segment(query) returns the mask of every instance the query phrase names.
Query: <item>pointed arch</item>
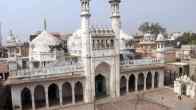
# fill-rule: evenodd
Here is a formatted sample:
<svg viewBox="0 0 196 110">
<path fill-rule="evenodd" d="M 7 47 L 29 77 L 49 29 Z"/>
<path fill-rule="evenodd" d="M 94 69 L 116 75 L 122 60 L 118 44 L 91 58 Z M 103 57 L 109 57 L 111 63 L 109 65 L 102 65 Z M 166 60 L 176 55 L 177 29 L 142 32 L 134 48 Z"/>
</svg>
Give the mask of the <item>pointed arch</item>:
<svg viewBox="0 0 196 110">
<path fill-rule="evenodd" d="M 135 76 L 132 74 L 129 78 L 129 92 L 131 92 L 135 91 Z"/>
<path fill-rule="evenodd" d="M 72 103 L 72 88 L 70 83 L 69 82 L 65 82 L 62 86 L 62 90 L 63 104 L 65 104 Z"/>
<path fill-rule="evenodd" d="M 24 110 L 28 109 L 32 109 L 32 96 L 31 92 L 28 88 L 24 88 L 21 93 L 21 97 L 22 109 Z"/>
<path fill-rule="evenodd" d="M 46 105 L 45 94 L 45 90 L 43 86 L 41 85 L 39 85 L 35 87 L 34 91 L 35 103 L 35 107 L 38 108 L 45 107 Z"/>
<path fill-rule="evenodd" d="M 152 87 L 152 76 L 151 72 L 148 72 L 146 79 L 146 87 L 147 89 L 151 89 Z"/>
<path fill-rule="evenodd" d="M 138 76 L 138 91 L 144 90 L 144 74 L 142 73 L 141 72 Z"/>
<path fill-rule="evenodd" d="M 75 89 L 74 87 L 75 93 L 75 98 L 76 104 L 78 102 L 82 102 L 83 100 L 83 87 L 82 83 L 78 81 L 79 82 L 75 83 Z"/>
<path fill-rule="evenodd" d="M 120 80 L 120 95 L 122 95 L 126 94 L 127 84 L 127 80 L 125 76 L 122 76 Z"/>
<path fill-rule="evenodd" d="M 53 106 L 58 105 L 60 104 L 59 97 L 59 89 L 57 85 L 55 84 L 51 84 L 48 88 L 48 96 L 49 102 L 49 106 Z"/>
</svg>

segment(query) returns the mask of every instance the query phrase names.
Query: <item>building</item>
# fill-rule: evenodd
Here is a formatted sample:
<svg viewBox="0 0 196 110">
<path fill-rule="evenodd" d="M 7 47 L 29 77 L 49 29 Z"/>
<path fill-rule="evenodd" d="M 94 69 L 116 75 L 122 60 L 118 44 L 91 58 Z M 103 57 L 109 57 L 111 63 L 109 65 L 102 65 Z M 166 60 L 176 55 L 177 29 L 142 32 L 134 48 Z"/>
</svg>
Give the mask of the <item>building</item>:
<svg viewBox="0 0 196 110">
<path fill-rule="evenodd" d="M 121 44 L 131 40 L 128 34 L 124 33 L 121 28 L 120 4 L 121 0 L 110 0 L 109 3 L 111 6 L 111 26 L 91 26 L 90 20 L 91 16 L 90 9 L 90 0 L 80 0 L 81 12 L 81 25 L 79 29 L 70 36 L 67 41 L 67 47 L 68 53 L 65 53 L 63 47 L 64 41 L 53 35 L 47 31 L 46 26 L 44 29 L 38 36 L 32 39 L 29 44 L 29 65 L 26 69 L 22 68 L 18 68 L 14 71 L 11 71 L 7 84 L 11 86 L 12 100 L 12 106 L 14 110 L 39 109 L 39 108 L 50 109 L 57 109 L 69 105 L 74 106 L 83 103 L 92 103 L 96 100 L 106 97 L 115 98 L 130 92 L 144 91 L 150 89 L 163 87 L 164 77 L 164 60 L 155 57 L 143 58 L 135 60 L 120 60 L 120 50 L 131 48 L 125 44 Z"/>
</svg>

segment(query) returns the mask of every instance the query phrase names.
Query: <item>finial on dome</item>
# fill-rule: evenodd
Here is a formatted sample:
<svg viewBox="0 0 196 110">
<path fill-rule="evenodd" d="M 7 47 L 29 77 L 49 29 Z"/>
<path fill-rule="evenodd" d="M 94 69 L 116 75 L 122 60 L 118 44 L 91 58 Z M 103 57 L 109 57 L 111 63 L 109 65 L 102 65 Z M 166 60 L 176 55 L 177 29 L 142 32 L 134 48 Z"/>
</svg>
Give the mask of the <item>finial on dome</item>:
<svg viewBox="0 0 196 110">
<path fill-rule="evenodd" d="M 44 31 L 48 30 L 47 29 L 47 21 L 45 17 L 44 20 L 44 25 L 43 23 L 44 27 Z"/>
</svg>

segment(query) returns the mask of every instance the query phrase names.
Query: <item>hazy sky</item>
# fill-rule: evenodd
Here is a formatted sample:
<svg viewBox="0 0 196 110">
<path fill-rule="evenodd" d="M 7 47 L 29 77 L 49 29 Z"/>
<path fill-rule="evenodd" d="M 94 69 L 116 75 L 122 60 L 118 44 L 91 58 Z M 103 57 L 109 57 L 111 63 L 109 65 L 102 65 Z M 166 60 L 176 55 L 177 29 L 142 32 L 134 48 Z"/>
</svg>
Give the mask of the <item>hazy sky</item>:
<svg viewBox="0 0 196 110">
<path fill-rule="evenodd" d="M 48 26 L 48 31 L 59 32 L 72 32 L 79 28 L 80 22 L 80 5 L 79 0 L 0 0 L 0 20 L 3 25 L 3 36 L 5 36 L 7 36 L 10 29 L 21 38 L 27 39 L 30 33 L 41 30 L 43 19 L 45 17 L 47 18 Z M 165 27 L 166 27 L 169 32 L 178 31 L 191 31 L 196 32 L 196 0 L 122 0 L 121 7 L 121 13 L 122 17 L 123 29 L 127 32 L 132 34 L 136 32 L 139 25 L 140 24 L 145 21 L 149 21 L 158 22 Z M 100 24 L 107 25 L 111 22 L 109 18 L 110 14 L 110 8 L 107 0 L 91 0 L 91 8 L 92 18 L 91 20 L 92 24 Z M 5 41 L 6 37 L 4 37 Z"/>
</svg>

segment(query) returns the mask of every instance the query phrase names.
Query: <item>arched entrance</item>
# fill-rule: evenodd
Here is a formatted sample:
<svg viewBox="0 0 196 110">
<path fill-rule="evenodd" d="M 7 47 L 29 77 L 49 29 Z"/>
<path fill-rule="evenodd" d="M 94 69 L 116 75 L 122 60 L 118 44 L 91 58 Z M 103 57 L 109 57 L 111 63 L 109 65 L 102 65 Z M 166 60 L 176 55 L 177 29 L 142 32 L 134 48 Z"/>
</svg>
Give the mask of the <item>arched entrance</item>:
<svg viewBox="0 0 196 110">
<path fill-rule="evenodd" d="M 59 105 L 59 89 L 57 85 L 55 84 L 51 84 L 48 88 L 48 96 L 49 102 L 49 106 L 52 106 Z"/>
<path fill-rule="evenodd" d="M 140 73 L 138 76 L 138 91 L 144 90 L 144 77 L 143 73 Z"/>
<path fill-rule="evenodd" d="M 67 82 L 63 84 L 62 89 L 63 105 L 64 104 L 72 103 L 72 88 L 70 83 Z"/>
<path fill-rule="evenodd" d="M 151 89 L 152 87 L 152 76 L 151 72 L 148 72 L 146 80 L 146 87 L 147 89 Z"/>
<path fill-rule="evenodd" d="M 135 76 L 132 74 L 129 78 L 129 92 L 131 92 L 135 91 Z"/>
<path fill-rule="evenodd" d="M 39 85 L 37 86 L 36 87 L 34 91 L 35 103 L 35 107 L 37 108 L 41 108 L 46 106 L 45 94 L 45 90 L 43 86 Z"/>
<path fill-rule="evenodd" d="M 25 110 L 32 109 L 32 103 L 31 92 L 28 88 L 24 88 L 22 91 L 21 95 L 22 105 L 22 110 Z"/>
<path fill-rule="evenodd" d="M 75 93 L 75 101 L 78 102 L 82 102 L 83 100 L 83 87 L 81 82 L 77 82 L 75 85 L 75 89 L 74 87 Z"/>
<path fill-rule="evenodd" d="M 154 81 L 154 88 L 158 88 L 159 82 L 159 73 L 157 72 L 155 72 Z"/>
<path fill-rule="evenodd" d="M 186 92 L 187 88 L 185 84 L 182 84 L 181 89 L 181 93 L 182 95 L 186 95 Z"/>
<path fill-rule="evenodd" d="M 105 97 L 106 95 L 106 81 L 105 77 L 101 75 L 97 75 L 95 78 L 95 88 L 96 98 Z"/>
<path fill-rule="evenodd" d="M 97 99 L 100 98 L 107 97 L 105 96 L 109 95 L 109 91 L 110 85 L 109 86 L 110 82 L 109 84 L 110 80 L 110 65 L 104 62 L 100 64 L 96 67 L 95 72 L 95 95 Z"/>
<path fill-rule="evenodd" d="M 127 84 L 127 78 L 126 80 L 125 76 L 122 76 L 120 80 L 120 95 L 122 95 L 126 94 Z"/>
</svg>

